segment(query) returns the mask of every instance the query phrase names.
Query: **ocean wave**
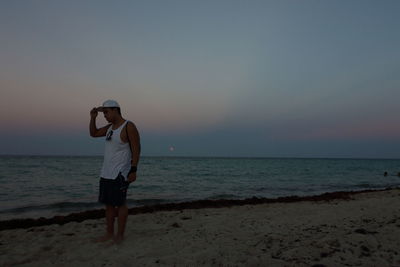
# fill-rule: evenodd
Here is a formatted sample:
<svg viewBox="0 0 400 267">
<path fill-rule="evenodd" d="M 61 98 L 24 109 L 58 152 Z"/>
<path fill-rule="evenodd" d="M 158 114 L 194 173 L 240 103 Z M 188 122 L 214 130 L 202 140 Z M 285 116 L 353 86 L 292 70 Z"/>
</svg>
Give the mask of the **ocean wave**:
<svg viewBox="0 0 400 267">
<path fill-rule="evenodd" d="M 17 214 L 19 213 L 23 213 L 35 211 L 57 210 L 63 210 L 68 211 L 78 209 L 89 209 L 98 207 L 101 204 L 94 202 L 56 202 L 58 203 L 43 204 L 35 205 L 31 205 L 0 210 L 0 214 L 13 213 Z"/>
<path fill-rule="evenodd" d="M 400 183 L 372 183 L 362 182 L 364 183 L 346 184 L 336 184 L 328 185 L 325 187 L 326 189 L 337 190 L 344 190 L 363 189 L 379 189 L 396 187 L 400 186 Z"/>
<path fill-rule="evenodd" d="M 12 208 L 4 209 L 0 210 L 0 214 L 19 214 L 30 213 L 45 214 L 49 211 L 53 212 L 62 213 L 86 210 L 99 208 L 103 208 L 103 204 L 96 202 L 58 202 L 54 203 L 44 204 L 29 205 Z M 159 199 L 156 198 L 152 199 L 127 199 L 128 206 L 145 206 L 162 204 L 166 203 L 175 202 L 186 201 L 186 199 L 178 200 L 180 199 Z"/>
<path fill-rule="evenodd" d="M 206 198 L 207 199 L 211 200 L 226 199 L 239 199 L 244 198 L 234 194 L 214 194 L 216 195 L 212 195 Z"/>
</svg>

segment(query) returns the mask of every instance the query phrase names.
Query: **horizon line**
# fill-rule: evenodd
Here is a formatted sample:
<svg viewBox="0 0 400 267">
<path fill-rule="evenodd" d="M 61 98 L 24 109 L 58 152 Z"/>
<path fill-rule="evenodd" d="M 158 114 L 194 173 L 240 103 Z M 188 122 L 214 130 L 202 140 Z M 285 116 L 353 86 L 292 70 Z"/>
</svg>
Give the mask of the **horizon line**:
<svg viewBox="0 0 400 267">
<path fill-rule="evenodd" d="M 400 158 L 392 158 L 380 157 L 382 158 L 377 157 L 373 158 L 374 157 L 333 157 L 301 156 L 213 156 L 199 155 L 195 156 L 175 155 L 143 155 L 140 157 L 147 158 L 209 158 L 232 159 L 334 159 L 361 160 L 400 160 Z M 56 154 L 0 154 L 0 157 L 103 157 L 103 154 L 92 155 Z"/>
</svg>

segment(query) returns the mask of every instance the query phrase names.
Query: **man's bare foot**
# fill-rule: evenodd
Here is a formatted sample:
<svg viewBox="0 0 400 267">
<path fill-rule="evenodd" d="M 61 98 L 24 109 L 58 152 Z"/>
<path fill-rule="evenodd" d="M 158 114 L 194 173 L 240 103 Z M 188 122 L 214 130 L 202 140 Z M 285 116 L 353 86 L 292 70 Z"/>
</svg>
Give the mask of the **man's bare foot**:
<svg viewBox="0 0 400 267">
<path fill-rule="evenodd" d="M 122 243 L 124 239 L 123 236 L 118 236 L 118 234 L 115 238 L 114 236 L 114 243 L 118 245 Z"/>
<path fill-rule="evenodd" d="M 112 235 L 107 234 L 98 238 L 94 239 L 94 242 L 98 243 L 101 242 L 107 242 L 105 241 L 113 240 L 114 238 L 114 236 Z"/>
</svg>

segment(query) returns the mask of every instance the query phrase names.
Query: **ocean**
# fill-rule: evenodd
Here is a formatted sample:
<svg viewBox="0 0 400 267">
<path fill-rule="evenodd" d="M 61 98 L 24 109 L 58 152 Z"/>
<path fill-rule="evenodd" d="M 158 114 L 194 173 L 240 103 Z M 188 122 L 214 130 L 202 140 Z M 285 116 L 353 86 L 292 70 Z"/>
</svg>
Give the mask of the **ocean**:
<svg viewBox="0 0 400 267">
<path fill-rule="evenodd" d="M 305 196 L 337 191 L 353 191 L 369 189 L 380 189 L 400 186 L 400 160 L 378 159 L 323 159 L 255 158 L 142 157 L 139 165 L 137 181 L 130 185 L 128 192 L 128 207 L 206 199 L 241 199 L 255 197 L 275 198 L 285 196 Z M 0 219 L 52 217 L 87 210 L 102 208 L 101 204 L 97 203 L 99 176 L 102 163 L 102 156 L 87 157 L 67 156 L 0 156 Z M 388 176 L 383 176 L 384 172 L 388 172 Z"/>
</svg>

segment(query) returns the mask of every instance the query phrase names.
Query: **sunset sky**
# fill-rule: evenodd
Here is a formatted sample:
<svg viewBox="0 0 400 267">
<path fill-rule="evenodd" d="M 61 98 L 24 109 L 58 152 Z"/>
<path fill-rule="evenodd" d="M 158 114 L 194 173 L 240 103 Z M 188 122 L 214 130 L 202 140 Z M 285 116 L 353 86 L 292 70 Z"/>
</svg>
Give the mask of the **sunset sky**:
<svg viewBox="0 0 400 267">
<path fill-rule="evenodd" d="M 400 1 L 339 0 L 335 1 L 304 0 L 248 1 L 223 0 L 207 1 L 43 1 L 19 1 L 5 0 L 0 2 L 0 154 L 57 155 L 102 155 L 104 139 L 93 139 L 88 135 L 89 110 L 108 99 L 115 99 L 120 103 L 124 117 L 135 122 L 141 134 L 144 155 L 149 156 L 312 157 L 400 158 Z M 98 126 L 106 124 L 104 118 L 99 117 Z"/>
</svg>

